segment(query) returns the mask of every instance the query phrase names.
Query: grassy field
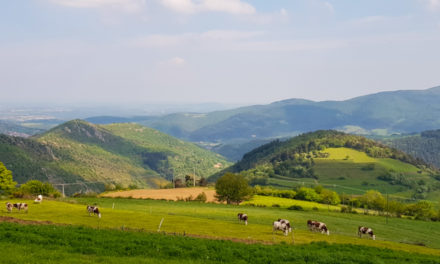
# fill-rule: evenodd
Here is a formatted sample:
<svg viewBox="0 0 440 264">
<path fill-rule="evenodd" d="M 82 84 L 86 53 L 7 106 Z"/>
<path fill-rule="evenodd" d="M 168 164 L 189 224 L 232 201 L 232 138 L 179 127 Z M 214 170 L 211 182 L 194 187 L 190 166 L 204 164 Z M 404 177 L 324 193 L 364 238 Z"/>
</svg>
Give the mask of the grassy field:
<svg viewBox="0 0 440 264">
<path fill-rule="evenodd" d="M 430 264 L 438 263 L 438 256 L 433 256 L 354 245 L 346 245 L 330 244 L 322 242 L 296 246 L 284 244 L 272 245 L 236 243 L 229 241 L 214 240 L 195 238 L 178 235 L 166 235 L 141 232 L 110 230 L 102 230 L 80 227 L 44 225 L 21 225 L 9 223 L 0 223 L 0 247 L 7 250 L 7 254 L 0 254 L 0 263 L 146 263 L 307 263 L 419 263 Z"/>
<path fill-rule="evenodd" d="M 283 188 L 290 188 L 302 184 L 309 186 L 317 184 L 321 184 L 325 187 L 336 191 L 340 193 L 351 194 L 362 194 L 366 191 L 372 189 L 377 190 L 383 193 L 389 193 L 409 198 L 413 192 L 409 188 L 401 185 L 392 185 L 384 181 L 377 179 L 377 177 L 390 172 L 396 173 L 400 173 L 409 178 L 416 181 L 423 180 L 429 183 L 435 181 L 425 172 L 419 173 L 419 169 L 413 165 L 389 158 L 374 158 L 370 157 L 365 153 L 353 149 L 340 147 L 342 148 L 328 148 L 321 152 L 329 153 L 329 156 L 325 158 L 314 158 L 315 165 L 314 170 L 318 179 L 303 178 L 294 180 L 284 177 L 271 178 L 268 184 Z M 428 199 L 435 199 L 435 195 L 430 195 Z M 367 166 L 372 166 L 369 170 Z"/>
<path fill-rule="evenodd" d="M 369 246 L 427 254 L 440 255 L 440 223 L 391 218 L 387 225 L 384 217 L 337 213 L 324 210 L 316 211 L 293 211 L 282 208 L 265 208 L 245 206 L 234 206 L 219 204 L 205 204 L 193 202 L 173 202 L 150 200 L 107 198 L 82 198 L 80 199 L 70 199 L 65 202 L 53 201 L 45 201 L 41 204 L 33 204 L 27 201 L 30 205 L 28 213 L 18 212 L 8 213 L 2 208 L 1 215 L 28 220 L 87 226 L 95 228 L 132 229 L 156 232 L 161 220 L 164 219 L 161 230 L 169 233 L 188 234 L 217 239 L 227 239 L 254 242 L 275 243 L 292 243 L 292 236 L 285 237 L 280 233 L 272 235 L 272 222 L 279 218 L 289 219 L 294 225 L 294 244 L 307 244 L 311 242 L 319 242 L 338 243 Z M 328 226 L 331 232 L 330 236 L 314 233 L 307 230 L 306 222 L 309 218 L 325 222 Z M 373 228 L 378 236 L 376 242 L 366 238 L 360 240 L 356 235 L 358 225 L 364 225 Z M 101 209 L 103 218 L 92 217 L 87 214 L 85 204 L 97 204 Z M 239 211 L 249 214 L 249 225 L 245 226 L 237 222 L 236 215 Z"/>
</svg>

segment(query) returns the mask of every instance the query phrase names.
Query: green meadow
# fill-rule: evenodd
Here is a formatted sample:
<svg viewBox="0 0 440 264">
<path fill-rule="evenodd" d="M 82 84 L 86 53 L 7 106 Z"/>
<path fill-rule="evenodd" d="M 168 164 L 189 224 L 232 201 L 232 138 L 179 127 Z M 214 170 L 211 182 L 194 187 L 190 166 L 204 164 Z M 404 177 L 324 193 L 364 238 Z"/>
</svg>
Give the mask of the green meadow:
<svg viewBox="0 0 440 264">
<path fill-rule="evenodd" d="M 315 242 L 324 242 L 332 244 L 345 244 L 365 246 L 440 256 L 440 223 L 394 218 L 390 218 L 387 223 L 385 217 L 356 214 L 346 214 L 320 209 L 316 211 L 294 211 L 283 208 L 243 206 L 236 206 L 217 204 L 206 204 L 194 202 L 180 202 L 111 198 L 79 198 L 62 201 L 50 201 L 46 200 L 41 204 L 34 204 L 29 201 L 29 213 L 13 211 L 11 214 L 2 209 L 1 215 L 27 220 L 40 221 L 49 221 L 53 223 L 102 229 L 134 230 L 149 233 L 158 231 L 159 223 L 163 220 L 160 232 L 171 234 L 182 234 L 213 239 L 223 239 L 254 243 L 288 244 L 303 245 Z M 292 223 L 294 228 L 293 235 L 285 236 L 280 233 L 272 234 L 272 222 L 279 218 L 289 219 Z M 330 236 L 314 233 L 307 230 L 306 223 L 308 219 L 318 220 L 326 223 L 330 230 Z M 366 238 L 357 238 L 357 229 L 359 225 L 367 226 L 373 228 L 377 237 L 376 241 Z M 102 218 L 87 215 L 86 204 L 95 204 L 99 206 L 102 212 Z M 249 225 L 245 226 L 237 220 L 236 216 L 239 211 L 249 214 Z"/>
<path fill-rule="evenodd" d="M 327 188 L 332 189 L 340 193 L 359 195 L 366 191 L 373 189 L 385 194 L 386 193 L 397 195 L 407 198 L 412 194 L 408 187 L 400 185 L 392 185 L 376 178 L 390 172 L 395 173 L 399 173 L 412 180 L 417 181 L 422 180 L 431 184 L 434 180 L 426 171 L 422 171 L 414 165 L 390 158 L 373 158 L 369 156 L 364 152 L 349 148 L 341 147 L 339 148 L 327 148 L 321 152 L 329 153 L 329 156 L 324 158 L 315 158 L 314 170 L 318 179 L 303 178 L 295 179 L 287 177 L 279 176 L 269 179 L 269 184 L 277 187 L 286 188 L 291 188 L 303 184 L 306 186 L 321 184 Z M 428 195 L 428 199 L 435 201 L 438 193 L 433 191 L 432 195 Z"/>
<path fill-rule="evenodd" d="M 397 263 L 418 263 L 431 264 L 438 263 L 438 256 L 428 255 L 363 246 L 353 245 L 332 244 L 323 242 L 314 242 L 310 244 L 297 245 L 281 244 L 271 245 L 238 243 L 229 241 L 194 238 L 180 235 L 167 235 L 145 232 L 113 230 L 101 230 L 83 227 L 43 225 L 23 225 L 8 223 L 0 223 L 0 247 L 4 249 L 0 255 L 0 263 L 136 263 L 280 263 Z"/>
</svg>

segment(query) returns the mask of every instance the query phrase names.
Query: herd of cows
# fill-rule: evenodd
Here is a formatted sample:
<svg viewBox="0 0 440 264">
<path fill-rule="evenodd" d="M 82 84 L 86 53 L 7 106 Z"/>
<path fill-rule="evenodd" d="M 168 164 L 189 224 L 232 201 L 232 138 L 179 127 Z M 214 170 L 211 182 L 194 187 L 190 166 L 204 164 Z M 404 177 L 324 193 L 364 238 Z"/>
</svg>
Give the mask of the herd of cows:
<svg viewBox="0 0 440 264">
<path fill-rule="evenodd" d="M 273 233 L 279 230 L 283 232 L 286 237 L 292 230 L 289 220 L 283 219 L 279 219 L 273 222 Z M 316 231 L 325 234 L 330 235 L 330 232 L 325 223 L 317 221 L 312 220 L 308 220 L 307 225 L 310 231 Z M 358 236 L 362 238 L 362 235 L 369 235 L 374 241 L 376 237 L 372 229 L 367 227 L 359 226 L 358 229 Z M 247 226 L 248 222 L 248 218 L 247 214 L 242 213 L 238 213 L 237 217 L 239 221 L 243 221 Z"/>
<path fill-rule="evenodd" d="M 279 219 L 273 222 L 273 233 L 279 230 L 283 232 L 286 237 L 292 231 L 292 227 L 288 219 Z M 330 232 L 325 223 L 313 220 L 307 220 L 307 226 L 310 231 L 316 231 L 325 234 L 330 235 Z M 12 212 L 13 208 L 15 208 L 19 211 L 23 210 L 23 211 L 27 212 L 29 206 L 25 203 L 12 203 L 6 202 L 6 208 L 8 212 Z M 372 229 L 367 227 L 359 226 L 358 229 L 358 236 L 362 238 L 362 235 L 369 235 L 374 241 L 376 237 Z M 101 219 L 101 212 L 97 206 L 93 206 L 87 205 L 87 211 L 89 214 L 89 216 L 96 215 Z M 246 226 L 248 223 L 248 215 L 244 213 L 238 213 L 237 215 L 239 222 L 243 222 Z M 35 199 L 35 203 L 41 203 L 43 199 L 43 195 L 37 195 L 39 196 Z"/>
</svg>

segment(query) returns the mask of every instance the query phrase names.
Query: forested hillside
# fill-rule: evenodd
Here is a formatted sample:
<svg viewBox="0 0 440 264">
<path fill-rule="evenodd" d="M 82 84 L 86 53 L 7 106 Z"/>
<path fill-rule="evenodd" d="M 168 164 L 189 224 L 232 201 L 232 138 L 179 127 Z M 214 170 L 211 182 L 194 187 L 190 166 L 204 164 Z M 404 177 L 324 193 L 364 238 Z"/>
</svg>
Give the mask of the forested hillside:
<svg viewBox="0 0 440 264">
<path fill-rule="evenodd" d="M 413 156 L 421 159 L 430 164 L 432 164 L 438 168 L 440 168 L 440 129 L 438 130 L 424 131 L 419 134 L 398 136 L 381 139 L 384 143 L 390 146 L 401 150 Z"/>
<path fill-rule="evenodd" d="M 0 160 L 13 172 L 15 180 L 21 183 L 31 179 L 60 183 L 94 182 L 95 184 L 83 185 L 88 189 L 103 191 L 104 185 L 115 184 L 124 186 L 133 185 L 140 187 L 157 187 L 174 178 L 183 178 L 188 174 L 196 173 L 196 178 L 207 177 L 223 168 L 228 162 L 219 155 L 203 149 L 193 144 L 182 141 L 164 134 L 156 130 L 147 128 L 136 124 L 116 124 L 105 126 L 94 125 L 80 120 L 74 120 L 56 127 L 41 135 L 27 139 L 0 135 Z M 78 185 L 76 189 L 85 189 Z"/>
<path fill-rule="evenodd" d="M 407 196 L 422 197 L 427 197 L 428 193 L 437 191 L 440 187 L 438 171 L 428 165 L 423 161 L 396 149 L 391 148 L 361 136 L 351 135 L 335 131 L 315 131 L 317 132 L 306 133 L 285 141 L 276 140 L 255 149 L 245 154 L 241 160 L 226 170 L 244 174 L 254 184 L 273 185 L 281 187 L 288 187 L 295 183 L 304 182 L 312 184 L 325 184 L 341 191 L 344 186 L 360 191 L 371 189 L 378 189 L 384 192 L 400 193 Z M 222 174 L 218 173 L 213 179 Z"/>
</svg>

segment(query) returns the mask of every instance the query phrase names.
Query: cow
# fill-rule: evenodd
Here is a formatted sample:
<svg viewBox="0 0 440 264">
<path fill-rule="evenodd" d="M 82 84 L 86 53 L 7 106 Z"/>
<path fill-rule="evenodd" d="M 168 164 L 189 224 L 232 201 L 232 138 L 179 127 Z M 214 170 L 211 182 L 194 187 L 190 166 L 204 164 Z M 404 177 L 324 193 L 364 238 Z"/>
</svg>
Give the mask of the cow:
<svg viewBox="0 0 440 264">
<path fill-rule="evenodd" d="M 37 198 L 33 201 L 36 203 L 41 203 L 43 199 L 43 197 L 41 194 L 37 196 Z"/>
<path fill-rule="evenodd" d="M 6 204 L 6 208 L 8 212 L 12 212 L 13 206 L 14 205 L 8 202 Z"/>
<path fill-rule="evenodd" d="M 248 218 L 247 214 L 241 213 L 239 213 L 237 214 L 239 222 L 242 221 L 244 221 L 245 225 L 249 224 L 248 223 Z"/>
<path fill-rule="evenodd" d="M 370 237 L 374 240 L 375 240 L 375 236 L 372 229 L 367 227 L 359 226 L 358 229 L 358 235 L 361 239 L 362 238 L 362 234 L 366 234 L 371 236 Z"/>
<path fill-rule="evenodd" d="M 324 223 L 317 221 L 312 220 L 308 220 L 307 222 L 307 226 L 308 226 L 310 231 L 317 231 L 323 233 L 321 234 L 325 234 L 329 235 L 330 233 L 325 223 Z"/>
<path fill-rule="evenodd" d="M 101 218 L 101 214 L 98 207 L 96 206 L 91 206 L 87 205 L 87 210 L 89 214 L 89 216 L 91 216 L 93 212 L 93 215 L 96 215 L 94 214 L 98 215 L 99 218 Z"/>
<path fill-rule="evenodd" d="M 281 230 L 284 234 L 286 237 L 290 231 L 291 233 L 291 226 L 289 221 L 285 219 L 278 219 L 278 220 L 273 222 L 273 233 L 277 231 L 277 230 Z"/>
<path fill-rule="evenodd" d="M 16 203 L 12 204 L 8 202 L 6 203 L 6 207 L 8 211 L 8 212 L 12 212 L 12 209 L 15 208 L 19 211 L 22 210 L 26 211 L 27 214 L 28 206 L 26 203 Z"/>
<path fill-rule="evenodd" d="M 317 221 L 312 220 L 308 220 L 307 223 L 307 225 L 310 231 L 314 231 L 315 229 L 315 224 Z"/>
</svg>

